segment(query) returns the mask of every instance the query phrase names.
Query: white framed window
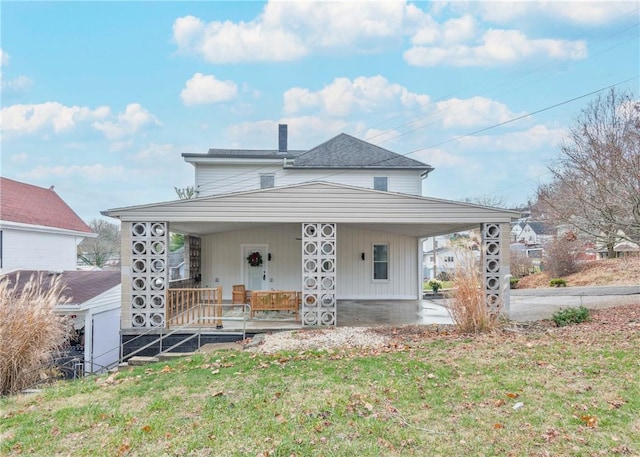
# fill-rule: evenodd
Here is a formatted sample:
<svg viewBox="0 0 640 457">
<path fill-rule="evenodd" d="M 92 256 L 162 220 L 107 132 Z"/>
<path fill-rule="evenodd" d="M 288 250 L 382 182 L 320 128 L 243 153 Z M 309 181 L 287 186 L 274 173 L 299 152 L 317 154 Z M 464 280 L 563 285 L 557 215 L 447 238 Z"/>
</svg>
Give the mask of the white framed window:
<svg viewBox="0 0 640 457">
<path fill-rule="evenodd" d="M 373 243 L 373 249 L 372 261 L 373 265 L 373 281 L 389 281 L 389 243 Z"/>
<path fill-rule="evenodd" d="M 387 191 L 388 189 L 388 177 L 384 176 L 385 177 L 374 177 L 373 180 L 374 190 Z"/>
<path fill-rule="evenodd" d="M 272 188 L 275 186 L 275 175 L 273 174 L 261 174 L 260 177 L 260 187 L 261 189 Z"/>
</svg>

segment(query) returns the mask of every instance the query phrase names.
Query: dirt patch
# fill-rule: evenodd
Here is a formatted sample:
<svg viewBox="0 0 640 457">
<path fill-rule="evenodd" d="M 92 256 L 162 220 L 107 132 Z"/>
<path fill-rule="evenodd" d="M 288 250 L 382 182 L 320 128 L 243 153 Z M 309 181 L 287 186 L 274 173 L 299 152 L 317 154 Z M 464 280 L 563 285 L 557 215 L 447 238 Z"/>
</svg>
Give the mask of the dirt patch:
<svg viewBox="0 0 640 457">
<path fill-rule="evenodd" d="M 618 285 L 636 285 L 640 284 L 640 257 L 630 257 L 628 258 L 600 260 L 586 263 L 582 265 L 579 272 L 564 277 L 568 286 L 595 286 Z M 519 279 L 518 288 L 520 289 L 549 287 L 550 276 L 547 273 L 544 272 L 524 277 Z"/>
</svg>

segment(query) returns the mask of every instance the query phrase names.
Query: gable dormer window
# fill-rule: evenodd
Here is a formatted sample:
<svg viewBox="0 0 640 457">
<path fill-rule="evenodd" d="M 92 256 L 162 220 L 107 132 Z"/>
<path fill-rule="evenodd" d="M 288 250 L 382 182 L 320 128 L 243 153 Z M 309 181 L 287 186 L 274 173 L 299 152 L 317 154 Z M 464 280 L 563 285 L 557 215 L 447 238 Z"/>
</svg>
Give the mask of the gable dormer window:
<svg viewBox="0 0 640 457">
<path fill-rule="evenodd" d="M 261 189 L 272 188 L 275 186 L 275 175 L 273 174 L 261 174 L 260 177 L 260 187 Z"/>
<path fill-rule="evenodd" d="M 373 178 L 374 190 L 387 191 L 388 189 L 388 177 L 384 176 L 386 177 L 375 177 Z"/>
</svg>

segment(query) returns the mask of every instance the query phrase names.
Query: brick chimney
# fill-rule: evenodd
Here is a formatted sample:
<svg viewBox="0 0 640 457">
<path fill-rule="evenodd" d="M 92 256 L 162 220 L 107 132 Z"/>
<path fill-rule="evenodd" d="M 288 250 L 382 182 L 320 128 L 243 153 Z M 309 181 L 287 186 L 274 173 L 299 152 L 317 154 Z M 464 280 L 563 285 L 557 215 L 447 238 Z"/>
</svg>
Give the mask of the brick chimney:
<svg viewBox="0 0 640 457">
<path fill-rule="evenodd" d="M 279 152 L 286 152 L 287 150 L 288 132 L 288 128 L 287 124 L 279 124 L 278 129 L 278 147 Z"/>
</svg>

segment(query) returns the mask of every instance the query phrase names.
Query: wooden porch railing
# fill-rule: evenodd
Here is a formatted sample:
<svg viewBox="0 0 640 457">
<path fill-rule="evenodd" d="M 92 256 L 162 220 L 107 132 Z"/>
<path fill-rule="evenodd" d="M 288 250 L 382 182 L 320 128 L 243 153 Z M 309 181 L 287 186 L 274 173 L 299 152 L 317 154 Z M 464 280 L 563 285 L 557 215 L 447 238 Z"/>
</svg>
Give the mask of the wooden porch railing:
<svg viewBox="0 0 640 457">
<path fill-rule="evenodd" d="M 214 325 L 220 329 L 222 325 L 222 286 L 215 288 L 173 288 L 167 290 L 167 316 L 166 323 L 167 327 L 173 326 L 190 324 L 195 325 Z"/>
</svg>

